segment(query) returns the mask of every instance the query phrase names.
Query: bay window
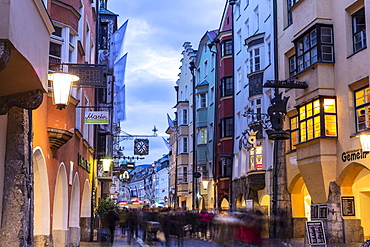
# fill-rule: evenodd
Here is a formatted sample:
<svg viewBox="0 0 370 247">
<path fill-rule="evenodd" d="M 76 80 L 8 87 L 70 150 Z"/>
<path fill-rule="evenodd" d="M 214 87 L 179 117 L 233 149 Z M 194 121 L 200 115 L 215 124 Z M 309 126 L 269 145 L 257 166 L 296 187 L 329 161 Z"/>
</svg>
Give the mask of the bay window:
<svg viewBox="0 0 370 247">
<path fill-rule="evenodd" d="M 227 118 L 225 118 L 221 119 L 221 138 L 228 137 L 232 137 L 233 131 L 233 118 L 229 117 Z"/>
<path fill-rule="evenodd" d="M 233 93 L 233 77 L 225 77 L 221 79 L 221 97 L 231 96 Z"/>
<path fill-rule="evenodd" d="M 296 51 L 295 55 L 289 58 L 289 67 L 290 75 L 292 76 L 302 71 L 318 62 L 334 63 L 334 46 L 333 33 L 332 26 L 315 25 L 314 27 L 309 30 L 303 35 L 301 37 L 294 41 Z"/>
<path fill-rule="evenodd" d="M 324 97 L 320 97 L 312 101 L 299 106 L 299 122 L 300 138 L 300 142 L 304 142 L 315 138 L 324 137 L 337 137 L 337 125 L 336 120 L 337 116 L 336 111 L 336 103 L 335 98 Z"/>
<path fill-rule="evenodd" d="M 249 153 L 250 163 L 249 161 L 250 169 L 251 171 L 256 170 L 261 170 L 263 169 L 262 158 L 262 146 L 257 146 L 256 148 L 250 149 Z"/>
</svg>

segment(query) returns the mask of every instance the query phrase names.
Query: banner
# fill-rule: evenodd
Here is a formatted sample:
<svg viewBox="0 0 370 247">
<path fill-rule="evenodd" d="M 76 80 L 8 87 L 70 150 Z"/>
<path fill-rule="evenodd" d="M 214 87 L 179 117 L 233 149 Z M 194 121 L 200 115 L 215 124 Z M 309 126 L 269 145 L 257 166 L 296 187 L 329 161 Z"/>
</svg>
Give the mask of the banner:
<svg viewBox="0 0 370 247">
<path fill-rule="evenodd" d="M 110 50 L 109 67 L 110 69 L 113 68 L 114 64 L 123 56 L 123 46 L 125 33 L 127 28 L 128 20 L 126 20 L 126 22 L 111 36 L 110 41 Z"/>
<path fill-rule="evenodd" d="M 85 111 L 85 119 L 84 123 L 87 124 L 109 124 L 109 112 L 107 111 Z"/>
</svg>

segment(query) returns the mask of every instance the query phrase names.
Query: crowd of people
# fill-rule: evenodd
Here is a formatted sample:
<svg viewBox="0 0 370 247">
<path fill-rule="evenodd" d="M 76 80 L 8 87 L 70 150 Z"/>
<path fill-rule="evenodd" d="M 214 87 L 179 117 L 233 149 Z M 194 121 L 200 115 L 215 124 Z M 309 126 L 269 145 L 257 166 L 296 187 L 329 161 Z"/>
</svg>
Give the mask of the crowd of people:
<svg viewBox="0 0 370 247">
<path fill-rule="evenodd" d="M 184 239 L 189 238 L 201 239 L 205 241 L 215 241 L 221 246 L 262 246 L 262 240 L 261 234 L 264 220 L 264 215 L 259 211 L 253 212 L 229 212 L 225 211 L 217 212 L 207 212 L 205 209 L 199 212 L 180 209 L 162 208 L 161 209 L 155 208 L 144 207 L 141 209 L 132 208 L 130 209 L 126 208 L 120 209 L 115 220 L 121 229 L 121 237 L 126 237 L 129 245 L 133 237 L 139 237 L 144 241 L 160 241 L 164 247 L 173 246 L 170 241 L 177 241 L 177 246 L 184 246 Z M 112 235 L 111 241 L 114 240 Z"/>
</svg>

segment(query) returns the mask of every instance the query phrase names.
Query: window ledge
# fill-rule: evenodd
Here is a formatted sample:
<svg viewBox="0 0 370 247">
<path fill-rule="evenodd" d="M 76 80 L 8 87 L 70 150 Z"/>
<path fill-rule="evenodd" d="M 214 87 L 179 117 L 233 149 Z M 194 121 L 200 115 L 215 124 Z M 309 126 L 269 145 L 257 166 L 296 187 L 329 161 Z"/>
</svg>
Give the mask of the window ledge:
<svg viewBox="0 0 370 247">
<path fill-rule="evenodd" d="M 347 59 L 362 51 L 366 49 L 367 47 L 367 46 L 353 53 L 348 56 L 347 55 Z"/>
</svg>

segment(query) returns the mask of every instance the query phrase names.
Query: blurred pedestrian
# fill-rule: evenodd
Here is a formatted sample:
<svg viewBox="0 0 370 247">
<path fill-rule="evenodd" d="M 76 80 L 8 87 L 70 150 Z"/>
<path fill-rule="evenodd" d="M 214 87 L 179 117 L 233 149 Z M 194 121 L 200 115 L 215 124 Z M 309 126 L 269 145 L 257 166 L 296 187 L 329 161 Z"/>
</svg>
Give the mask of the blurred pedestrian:
<svg viewBox="0 0 370 247">
<path fill-rule="evenodd" d="M 110 238 L 112 245 L 114 241 L 115 226 L 116 228 L 117 222 L 118 220 L 119 222 L 119 217 L 114 208 L 115 207 L 110 207 L 110 208 L 107 214 L 107 221 L 110 232 Z"/>
</svg>

